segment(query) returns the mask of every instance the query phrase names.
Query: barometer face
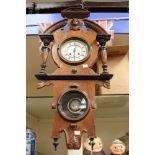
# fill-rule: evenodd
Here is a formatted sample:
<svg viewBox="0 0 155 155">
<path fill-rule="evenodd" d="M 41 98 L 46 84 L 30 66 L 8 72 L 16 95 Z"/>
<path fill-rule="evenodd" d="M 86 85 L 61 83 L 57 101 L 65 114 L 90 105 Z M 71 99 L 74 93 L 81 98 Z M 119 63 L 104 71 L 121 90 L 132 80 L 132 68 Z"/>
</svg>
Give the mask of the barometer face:
<svg viewBox="0 0 155 155">
<path fill-rule="evenodd" d="M 58 110 L 61 115 L 62 116 L 67 119 L 70 120 L 78 120 L 84 117 L 88 113 L 89 107 L 87 97 L 81 92 L 74 90 L 70 91 L 69 91 L 63 94 L 64 95 L 60 97 L 58 104 Z"/>
<path fill-rule="evenodd" d="M 88 58 L 90 54 L 89 48 L 88 44 L 84 41 L 80 39 L 74 38 L 75 39 L 70 39 L 65 41 L 62 43 L 58 52 L 60 57 L 66 62 L 68 63 L 75 64 L 83 62 L 88 59 Z"/>
</svg>

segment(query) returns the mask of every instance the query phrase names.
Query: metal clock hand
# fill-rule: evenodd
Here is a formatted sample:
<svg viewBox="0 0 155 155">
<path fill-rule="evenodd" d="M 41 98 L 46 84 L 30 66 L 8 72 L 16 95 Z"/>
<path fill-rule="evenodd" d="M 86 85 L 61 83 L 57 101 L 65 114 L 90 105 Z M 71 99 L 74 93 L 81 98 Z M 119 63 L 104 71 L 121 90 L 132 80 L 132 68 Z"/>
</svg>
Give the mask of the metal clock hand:
<svg viewBox="0 0 155 155">
<path fill-rule="evenodd" d="M 75 60 L 75 56 L 76 50 L 76 46 L 75 46 L 73 51 L 74 53 L 74 62 Z"/>
</svg>

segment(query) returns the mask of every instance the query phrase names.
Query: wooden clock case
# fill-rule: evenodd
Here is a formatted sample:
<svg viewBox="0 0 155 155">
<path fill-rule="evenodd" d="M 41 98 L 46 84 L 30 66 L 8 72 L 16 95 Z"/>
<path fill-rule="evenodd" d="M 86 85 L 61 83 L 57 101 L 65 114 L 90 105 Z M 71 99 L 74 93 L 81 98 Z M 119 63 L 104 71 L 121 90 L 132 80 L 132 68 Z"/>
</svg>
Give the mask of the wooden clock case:
<svg viewBox="0 0 155 155">
<path fill-rule="evenodd" d="M 81 141 L 82 133 L 85 132 L 87 133 L 89 138 L 96 138 L 95 130 L 94 117 L 94 113 L 96 108 L 95 97 L 95 85 L 103 86 L 109 88 L 110 84 L 109 80 L 111 79 L 113 75 L 104 70 L 102 74 L 97 74 L 92 68 L 96 61 L 98 57 L 105 58 L 103 61 L 106 65 L 106 53 L 102 56 L 101 52 L 105 47 L 106 42 L 110 39 L 110 37 L 105 30 L 95 23 L 86 19 L 89 15 L 89 11 L 82 9 L 72 8 L 62 11 L 62 16 L 66 18 L 58 22 L 52 25 L 52 26 L 45 30 L 44 34 L 39 35 L 42 42 L 41 53 L 42 61 L 41 68 L 41 72 L 35 75 L 38 80 L 38 88 L 43 88 L 41 87 L 52 85 L 53 88 L 52 101 L 51 107 L 54 113 L 54 117 L 52 119 L 52 137 L 54 140 L 53 144 L 56 146 L 58 145 L 58 141 L 61 131 L 65 133 L 66 140 L 66 144 L 68 149 L 79 149 L 81 146 Z M 67 119 L 61 115 L 61 113 L 58 109 L 60 99 L 65 93 L 71 91 L 80 92 L 84 94 L 87 99 L 88 103 L 87 112 L 83 117 L 79 118 L 75 118 Z M 78 63 L 72 63 L 66 62 L 60 57 L 59 52 L 60 47 L 67 39 L 78 39 L 82 40 L 88 44 L 90 52 L 89 57 L 85 60 Z M 52 58 L 58 67 L 52 74 L 47 74 L 45 71 L 46 63 L 50 50 Z M 88 30 L 84 30 L 84 26 Z M 63 29 L 66 27 L 66 30 Z"/>
</svg>

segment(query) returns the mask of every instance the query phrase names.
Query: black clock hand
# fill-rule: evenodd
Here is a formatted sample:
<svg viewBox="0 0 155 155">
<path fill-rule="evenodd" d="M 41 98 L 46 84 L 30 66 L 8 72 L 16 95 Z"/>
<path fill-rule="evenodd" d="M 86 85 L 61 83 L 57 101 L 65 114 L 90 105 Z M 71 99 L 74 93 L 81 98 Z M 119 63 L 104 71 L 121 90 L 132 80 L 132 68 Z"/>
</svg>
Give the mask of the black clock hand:
<svg viewBox="0 0 155 155">
<path fill-rule="evenodd" d="M 74 60 L 75 62 L 75 58 L 76 48 L 75 46 L 73 51 L 74 53 Z"/>
</svg>

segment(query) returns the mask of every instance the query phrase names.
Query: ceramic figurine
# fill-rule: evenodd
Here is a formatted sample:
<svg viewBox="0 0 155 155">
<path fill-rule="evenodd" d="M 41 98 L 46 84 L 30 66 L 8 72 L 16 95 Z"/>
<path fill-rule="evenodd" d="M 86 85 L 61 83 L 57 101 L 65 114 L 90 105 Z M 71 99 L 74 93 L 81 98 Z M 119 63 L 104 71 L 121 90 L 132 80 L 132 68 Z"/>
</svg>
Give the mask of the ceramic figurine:
<svg viewBox="0 0 155 155">
<path fill-rule="evenodd" d="M 110 145 L 111 154 L 109 155 L 127 155 L 126 150 L 126 146 L 125 145 L 121 140 L 117 139 L 113 141 L 111 147 Z"/>
<path fill-rule="evenodd" d="M 91 152 L 93 152 L 93 155 L 105 155 L 105 152 L 103 150 L 103 145 L 101 140 L 99 137 L 95 138 L 94 139 L 94 143 L 95 143 L 93 147 L 93 151 L 92 148 L 89 143 L 90 143 L 90 141 L 88 137 L 84 143 L 84 148 L 83 155 L 91 155 Z"/>
<path fill-rule="evenodd" d="M 129 155 L 129 132 L 126 132 L 125 135 L 121 136 L 123 137 L 117 138 L 120 140 L 125 144 L 126 148 L 127 155 Z"/>
</svg>

